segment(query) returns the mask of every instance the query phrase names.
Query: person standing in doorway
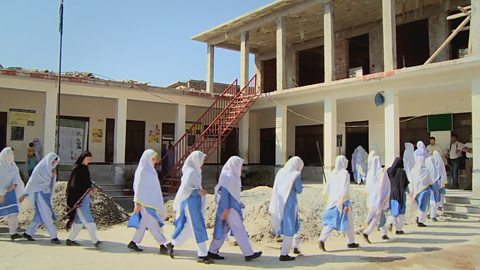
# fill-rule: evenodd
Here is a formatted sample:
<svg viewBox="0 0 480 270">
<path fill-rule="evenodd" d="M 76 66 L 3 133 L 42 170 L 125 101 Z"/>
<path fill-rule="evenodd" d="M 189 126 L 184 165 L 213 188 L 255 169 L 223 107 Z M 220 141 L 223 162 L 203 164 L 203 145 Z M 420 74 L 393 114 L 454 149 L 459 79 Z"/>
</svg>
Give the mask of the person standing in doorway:
<svg viewBox="0 0 480 270">
<path fill-rule="evenodd" d="M 436 138 L 432 136 L 431 138 L 430 136 L 430 143 L 426 148 L 429 154 L 432 155 L 434 151 L 439 151 L 437 152 L 442 153 L 442 147 L 438 144 L 436 142 Z"/>
<path fill-rule="evenodd" d="M 448 161 L 448 165 L 450 168 L 451 178 L 451 182 L 449 183 L 449 187 L 452 188 L 457 189 L 459 188 L 459 184 L 458 180 L 459 176 L 459 168 L 461 163 L 462 153 L 464 146 L 461 142 L 458 141 L 458 137 L 456 134 L 452 134 L 451 137 L 451 142 L 447 151 L 446 152 L 446 157 Z"/>
<path fill-rule="evenodd" d="M 465 144 L 463 150 L 466 154 L 465 166 L 466 172 L 467 181 L 466 190 L 471 190 L 472 188 L 472 182 L 473 162 L 473 152 L 472 135 L 470 135 L 470 139 L 468 143 Z"/>
<path fill-rule="evenodd" d="M 33 170 L 35 167 L 37 163 L 37 161 L 35 153 L 34 143 L 32 141 L 30 144 L 29 142 L 29 146 L 27 149 L 27 164 L 28 176 L 30 177 L 32 174 Z"/>
</svg>

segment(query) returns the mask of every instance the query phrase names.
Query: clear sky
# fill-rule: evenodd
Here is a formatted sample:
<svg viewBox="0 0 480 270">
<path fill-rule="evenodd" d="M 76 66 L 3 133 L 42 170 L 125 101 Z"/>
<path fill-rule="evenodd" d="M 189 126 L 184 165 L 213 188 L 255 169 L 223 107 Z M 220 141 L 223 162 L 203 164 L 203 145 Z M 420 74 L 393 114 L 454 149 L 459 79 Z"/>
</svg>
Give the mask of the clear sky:
<svg viewBox="0 0 480 270">
<path fill-rule="evenodd" d="M 90 72 L 118 80 L 131 79 L 160 86 L 164 86 L 172 82 L 193 79 L 206 79 L 206 44 L 191 40 L 192 36 L 257 8 L 273 2 L 273 0 L 111 0 L 64 0 L 64 35 L 62 71 L 79 71 Z M 6 67 L 20 67 L 58 71 L 58 12 L 59 0 L 12 0 L 0 2 L 0 64 Z M 215 82 L 230 82 L 239 76 L 240 53 L 216 48 L 215 57 Z"/>
</svg>

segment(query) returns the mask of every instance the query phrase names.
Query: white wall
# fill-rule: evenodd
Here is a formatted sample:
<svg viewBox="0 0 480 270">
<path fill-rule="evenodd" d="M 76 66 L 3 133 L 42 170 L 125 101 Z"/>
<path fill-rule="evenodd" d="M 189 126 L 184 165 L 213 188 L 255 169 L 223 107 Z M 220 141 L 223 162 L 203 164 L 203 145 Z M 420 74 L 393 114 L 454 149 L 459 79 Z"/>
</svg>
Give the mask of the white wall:
<svg viewBox="0 0 480 270">
<path fill-rule="evenodd" d="M 37 92 L 23 91 L 1 88 L 0 89 L 0 112 L 7 112 L 7 146 L 13 147 L 15 151 L 15 161 L 26 161 L 26 151 L 28 147 L 28 143 L 32 141 L 34 138 L 38 138 L 43 142 L 43 136 L 44 116 L 45 112 L 44 108 L 45 102 L 45 94 Z M 24 141 L 11 141 L 11 127 L 9 124 L 9 109 L 11 108 L 31 110 L 35 110 L 35 125 L 25 127 Z"/>
</svg>

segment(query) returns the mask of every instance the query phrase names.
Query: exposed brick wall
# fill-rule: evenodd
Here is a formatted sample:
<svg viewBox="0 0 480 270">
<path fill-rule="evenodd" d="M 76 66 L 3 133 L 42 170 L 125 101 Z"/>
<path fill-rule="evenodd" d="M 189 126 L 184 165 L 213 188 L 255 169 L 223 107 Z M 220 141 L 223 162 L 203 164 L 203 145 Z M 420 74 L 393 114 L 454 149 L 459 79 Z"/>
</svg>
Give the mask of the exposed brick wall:
<svg viewBox="0 0 480 270">
<path fill-rule="evenodd" d="M 347 78 L 348 70 L 348 42 L 344 35 L 340 33 L 336 33 L 335 38 L 335 80 L 338 80 Z"/>
</svg>

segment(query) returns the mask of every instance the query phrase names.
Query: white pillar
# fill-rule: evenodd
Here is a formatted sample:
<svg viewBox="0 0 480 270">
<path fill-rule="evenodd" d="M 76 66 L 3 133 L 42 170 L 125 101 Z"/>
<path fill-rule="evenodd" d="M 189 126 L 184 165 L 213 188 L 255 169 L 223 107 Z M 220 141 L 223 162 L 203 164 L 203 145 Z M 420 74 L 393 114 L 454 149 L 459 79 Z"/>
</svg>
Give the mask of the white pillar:
<svg viewBox="0 0 480 270">
<path fill-rule="evenodd" d="M 277 28 L 276 31 L 276 66 L 277 92 L 285 89 L 287 85 L 286 80 L 286 40 L 286 31 L 285 20 L 283 17 L 279 17 L 276 21 Z"/>
<path fill-rule="evenodd" d="M 177 104 L 177 110 L 175 124 L 175 141 L 177 141 L 185 134 L 186 128 L 186 123 L 185 125 L 186 119 L 186 105 L 182 104 Z"/>
<path fill-rule="evenodd" d="M 127 112 L 127 106 L 128 100 L 120 96 L 117 100 L 117 107 L 115 123 L 115 134 L 114 141 L 115 139 L 114 156 L 114 163 L 121 164 L 125 163 L 126 136 Z"/>
<path fill-rule="evenodd" d="M 395 4 L 395 0 L 382 0 L 382 7 L 383 29 L 383 37 L 384 59 L 384 71 L 391 71 L 397 68 L 396 50 L 396 33 Z"/>
<path fill-rule="evenodd" d="M 249 160 L 249 134 L 250 116 L 248 111 L 247 111 L 239 123 L 239 154 L 242 159 L 244 159 L 244 164 L 248 164 Z"/>
<path fill-rule="evenodd" d="M 337 156 L 336 138 L 337 134 L 337 100 L 332 97 L 326 97 L 324 101 L 324 165 L 325 171 L 329 171 L 334 168 L 336 156 Z"/>
<path fill-rule="evenodd" d="M 214 92 L 214 45 L 210 44 L 207 44 L 207 77 L 206 90 L 209 94 Z"/>
<path fill-rule="evenodd" d="M 276 165 L 283 165 L 286 163 L 287 159 L 287 107 L 277 105 L 276 108 L 275 130 L 276 140 L 276 150 L 275 155 Z"/>
<path fill-rule="evenodd" d="M 385 167 L 389 167 L 393 162 L 395 158 L 400 156 L 400 142 L 399 119 L 399 98 L 398 93 L 392 90 L 390 90 L 385 92 L 384 123 L 385 121 Z"/>
<path fill-rule="evenodd" d="M 473 162 L 473 176 L 472 180 L 473 190 L 473 195 L 479 197 L 480 195 L 480 78 L 475 78 L 477 79 L 472 80 L 471 88 L 472 100 L 472 124 Z"/>
<path fill-rule="evenodd" d="M 332 82 L 335 78 L 335 57 L 334 34 L 334 24 L 333 9 L 333 5 L 332 1 L 327 1 L 324 5 L 324 55 L 325 55 L 324 60 L 324 68 L 325 82 Z"/>
<path fill-rule="evenodd" d="M 57 100 L 58 96 L 56 91 L 52 89 L 46 91 L 45 104 L 44 127 L 43 156 L 51 152 L 55 152 L 56 136 L 56 127 L 57 105 Z"/>
<path fill-rule="evenodd" d="M 249 45 L 248 41 L 249 37 L 249 33 L 247 32 L 242 32 L 241 36 L 240 57 L 240 83 L 241 87 L 245 87 L 249 80 Z"/>
<path fill-rule="evenodd" d="M 470 33 L 470 41 L 471 47 L 470 49 L 472 54 L 476 55 L 480 55 L 480 1 L 476 0 L 472 0 L 471 3 L 471 10 Z"/>
</svg>

